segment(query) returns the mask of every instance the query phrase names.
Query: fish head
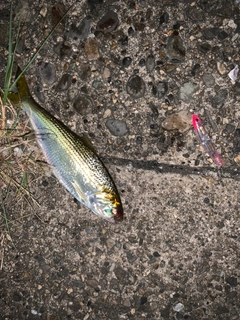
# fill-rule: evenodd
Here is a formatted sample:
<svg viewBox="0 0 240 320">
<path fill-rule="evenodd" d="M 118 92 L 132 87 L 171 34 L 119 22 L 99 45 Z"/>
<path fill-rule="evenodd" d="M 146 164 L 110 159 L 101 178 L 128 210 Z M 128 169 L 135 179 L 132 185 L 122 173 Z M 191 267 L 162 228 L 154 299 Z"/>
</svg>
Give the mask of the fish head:
<svg viewBox="0 0 240 320">
<path fill-rule="evenodd" d="M 88 197 L 88 203 L 89 203 L 88 207 L 96 214 L 112 223 L 119 222 L 123 220 L 123 210 L 120 198 L 117 193 L 118 192 L 111 191 L 105 188 L 100 192 L 97 192 L 97 193 Z"/>
</svg>

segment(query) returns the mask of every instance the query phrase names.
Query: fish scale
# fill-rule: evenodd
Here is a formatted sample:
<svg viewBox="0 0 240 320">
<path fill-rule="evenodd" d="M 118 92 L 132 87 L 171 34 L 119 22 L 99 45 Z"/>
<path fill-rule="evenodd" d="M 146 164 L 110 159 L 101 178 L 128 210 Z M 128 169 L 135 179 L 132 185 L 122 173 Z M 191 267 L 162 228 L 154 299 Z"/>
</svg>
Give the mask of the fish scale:
<svg viewBox="0 0 240 320">
<path fill-rule="evenodd" d="M 96 154 L 86 137 L 80 137 L 72 131 L 59 120 L 52 115 L 33 100 L 29 90 L 24 76 L 21 76 L 17 84 L 18 94 L 9 93 L 9 99 L 14 105 L 23 107 L 28 116 L 32 126 L 36 134 L 37 140 L 47 161 L 51 167 L 55 176 L 68 191 L 78 200 L 89 208 L 96 214 L 112 222 L 123 220 L 123 211 L 121 201 L 118 192 L 114 183 L 106 168 Z"/>
</svg>

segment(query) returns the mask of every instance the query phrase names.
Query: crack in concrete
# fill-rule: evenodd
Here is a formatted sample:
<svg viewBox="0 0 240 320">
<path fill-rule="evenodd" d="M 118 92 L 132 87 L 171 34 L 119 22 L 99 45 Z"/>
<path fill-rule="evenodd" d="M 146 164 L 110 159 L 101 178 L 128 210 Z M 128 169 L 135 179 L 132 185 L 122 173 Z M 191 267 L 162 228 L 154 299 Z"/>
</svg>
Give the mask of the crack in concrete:
<svg viewBox="0 0 240 320">
<path fill-rule="evenodd" d="M 235 166 L 219 168 L 209 167 L 194 167 L 181 165 L 177 165 L 164 163 L 160 163 L 156 160 L 150 161 L 142 160 L 130 159 L 111 157 L 105 158 L 107 157 L 101 157 L 102 161 L 106 164 L 114 164 L 119 166 L 123 166 L 132 165 L 133 168 L 138 169 L 149 170 L 154 171 L 158 173 L 172 173 L 184 175 L 200 175 L 207 176 L 215 174 L 219 178 L 227 178 L 235 180 L 240 180 L 240 168 Z"/>
</svg>

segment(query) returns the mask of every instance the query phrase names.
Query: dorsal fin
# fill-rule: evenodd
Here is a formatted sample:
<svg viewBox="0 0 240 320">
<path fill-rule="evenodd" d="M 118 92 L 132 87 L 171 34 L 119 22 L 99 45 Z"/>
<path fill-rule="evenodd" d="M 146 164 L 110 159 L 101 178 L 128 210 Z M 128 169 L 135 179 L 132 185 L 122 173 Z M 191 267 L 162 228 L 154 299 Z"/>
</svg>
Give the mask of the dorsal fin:
<svg viewBox="0 0 240 320">
<path fill-rule="evenodd" d="M 88 134 L 84 134 L 78 137 L 84 145 L 88 147 L 93 153 L 97 155 L 97 154 L 92 143 L 87 135 Z"/>
</svg>

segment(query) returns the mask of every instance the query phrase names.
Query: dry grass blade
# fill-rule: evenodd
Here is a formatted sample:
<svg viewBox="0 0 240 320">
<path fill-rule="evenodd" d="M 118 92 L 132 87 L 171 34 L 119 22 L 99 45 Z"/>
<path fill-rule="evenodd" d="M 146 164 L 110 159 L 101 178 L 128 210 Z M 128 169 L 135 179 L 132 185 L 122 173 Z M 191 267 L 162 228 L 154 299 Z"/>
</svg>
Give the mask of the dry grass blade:
<svg viewBox="0 0 240 320">
<path fill-rule="evenodd" d="M 0 271 L 1 271 L 3 267 L 4 253 L 4 246 L 5 234 L 3 233 L 1 233 L 0 238 Z"/>
<path fill-rule="evenodd" d="M 39 205 L 37 201 L 33 196 L 30 190 L 30 186 L 36 177 L 40 177 L 44 171 L 41 165 L 37 160 L 39 156 L 39 149 L 36 143 L 35 135 L 33 138 L 31 129 L 28 125 L 28 121 L 24 123 L 19 121 L 19 113 L 10 104 L 6 105 L 1 104 L 1 109 L 4 110 L 5 117 L 0 124 L 0 196 L 3 215 L 2 216 L 5 222 L 6 228 L 9 233 L 9 223 L 12 222 L 8 220 L 7 213 L 5 206 L 8 202 L 8 198 L 6 194 L 9 192 L 15 192 L 15 197 L 16 203 L 22 202 L 22 207 L 26 209 L 26 205 L 28 206 Z M 30 175 L 32 178 L 28 179 Z"/>
<path fill-rule="evenodd" d="M 17 112 L 7 100 L 8 94 L 15 86 L 19 78 L 32 64 L 43 47 L 57 27 L 65 17 L 73 6 L 70 7 L 44 40 L 40 44 L 39 48 L 33 55 L 17 79 L 11 84 L 16 46 L 19 39 L 20 23 L 16 34 L 14 34 L 13 25 L 13 12 L 11 4 L 10 13 L 8 40 L 8 56 L 5 74 L 4 89 L 0 93 L 0 116 L 0 204 L 3 213 L 2 217 L 4 218 L 7 231 L 9 236 L 9 222 L 7 215 L 7 210 L 5 205 L 9 202 L 8 197 L 9 192 L 16 192 L 15 199 L 31 206 L 38 203 L 30 191 L 30 185 L 35 179 L 35 177 L 40 177 L 44 170 L 36 159 L 38 155 L 39 149 L 36 145 L 35 139 L 31 139 L 31 131 L 26 122 L 24 125 L 19 119 L 20 108 Z M 28 179 L 30 175 L 32 178 Z"/>
</svg>

